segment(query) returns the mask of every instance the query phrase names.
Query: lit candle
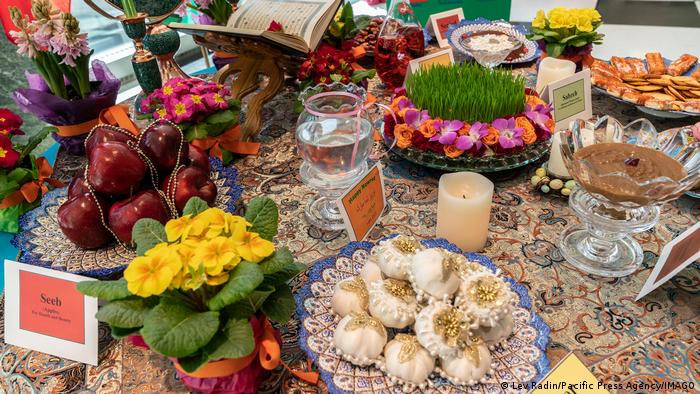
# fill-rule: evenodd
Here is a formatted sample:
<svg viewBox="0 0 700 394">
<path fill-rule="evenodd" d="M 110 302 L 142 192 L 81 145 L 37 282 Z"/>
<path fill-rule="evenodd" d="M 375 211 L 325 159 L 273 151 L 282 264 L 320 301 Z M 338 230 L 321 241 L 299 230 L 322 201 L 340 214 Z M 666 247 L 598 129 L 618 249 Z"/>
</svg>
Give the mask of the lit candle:
<svg viewBox="0 0 700 394">
<path fill-rule="evenodd" d="M 494 186 L 492 182 L 482 175 L 471 172 L 446 173 L 440 177 L 437 213 L 437 236 L 444 238 L 458 246 L 464 251 L 473 252 L 481 251 L 484 247 L 487 239 L 490 217 L 490 213 Z"/>
<path fill-rule="evenodd" d="M 540 61 L 538 70 L 536 86 L 536 90 L 540 96 L 549 84 L 560 80 L 570 76 L 574 74 L 576 69 L 576 64 L 572 61 L 554 58 L 550 57 L 546 57 Z"/>
<path fill-rule="evenodd" d="M 547 171 L 552 175 L 558 178 L 570 178 L 570 175 L 565 166 L 562 156 L 560 147 L 561 145 L 561 132 L 556 132 L 551 139 L 551 144 L 549 160 L 547 164 Z"/>
</svg>

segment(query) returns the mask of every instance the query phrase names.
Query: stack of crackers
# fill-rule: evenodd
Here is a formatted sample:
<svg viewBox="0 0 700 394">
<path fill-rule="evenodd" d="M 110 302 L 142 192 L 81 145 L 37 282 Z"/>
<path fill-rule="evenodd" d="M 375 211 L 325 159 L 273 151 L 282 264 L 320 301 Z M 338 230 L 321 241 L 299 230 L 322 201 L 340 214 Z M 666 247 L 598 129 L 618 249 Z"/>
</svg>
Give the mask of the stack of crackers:
<svg viewBox="0 0 700 394">
<path fill-rule="evenodd" d="M 700 113 L 700 68 L 689 75 L 685 75 L 697 62 L 699 58 L 685 53 L 666 67 L 660 52 L 646 53 L 646 63 L 640 59 L 612 57 L 610 63 L 599 60 L 595 60 L 591 66 L 591 80 L 594 85 L 606 90 L 609 94 L 635 104 L 659 110 L 670 111 L 683 111 L 693 113 Z"/>
</svg>

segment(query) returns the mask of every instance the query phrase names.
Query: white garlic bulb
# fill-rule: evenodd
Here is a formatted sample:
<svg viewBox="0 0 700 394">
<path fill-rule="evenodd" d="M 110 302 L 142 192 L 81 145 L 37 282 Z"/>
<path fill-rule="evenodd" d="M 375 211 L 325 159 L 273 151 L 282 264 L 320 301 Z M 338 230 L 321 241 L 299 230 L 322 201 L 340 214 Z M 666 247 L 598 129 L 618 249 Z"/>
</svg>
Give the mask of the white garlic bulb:
<svg viewBox="0 0 700 394">
<path fill-rule="evenodd" d="M 417 251 L 423 249 L 418 241 L 410 237 L 400 235 L 394 238 L 381 241 L 372 249 L 371 254 L 376 260 L 381 270 L 385 276 L 396 279 L 405 280 L 408 276 L 407 271 L 413 256 Z"/>
<path fill-rule="evenodd" d="M 492 362 L 491 356 L 488 347 L 481 341 L 474 341 L 458 354 L 439 358 L 441 366 L 440 372 L 443 377 L 458 385 L 472 385 L 481 382 L 485 382 L 487 373 L 493 373 Z"/>
<path fill-rule="evenodd" d="M 371 315 L 378 319 L 387 327 L 400 329 L 408 326 L 414 322 L 418 306 L 415 293 L 408 282 L 390 278 L 380 282 L 374 282 L 370 284 L 369 295 L 369 310 Z"/>
<path fill-rule="evenodd" d="M 333 295 L 331 301 L 331 305 L 332 309 L 338 316 L 343 317 L 352 312 L 356 312 L 367 311 L 369 304 L 369 294 L 365 282 L 358 276 L 340 281 L 335 286 Z"/>
<path fill-rule="evenodd" d="M 376 361 L 380 356 L 384 347 L 387 342 L 387 334 L 386 330 L 379 320 L 370 316 L 365 312 L 352 312 L 341 319 L 336 328 L 333 339 L 337 354 L 354 364 L 361 366 L 366 366 Z"/>
<path fill-rule="evenodd" d="M 432 356 L 455 356 L 465 344 L 469 343 L 470 337 L 470 330 L 477 327 L 472 326 L 472 318 L 465 312 L 446 303 L 440 301 L 436 301 L 423 308 L 417 315 L 414 327 L 417 338 L 421 345 L 427 349 Z"/>
<path fill-rule="evenodd" d="M 385 364 L 385 370 L 389 376 L 396 377 L 403 381 L 417 386 L 421 389 L 426 388 L 426 381 L 434 369 L 435 365 L 435 361 L 434 357 L 430 355 L 428 351 L 419 344 L 415 336 L 401 333 L 396 335 L 394 339 L 387 344 L 384 349 Z"/>
<path fill-rule="evenodd" d="M 411 263 L 409 275 L 411 281 L 415 286 L 419 300 L 427 296 L 441 300 L 454 294 L 459 287 L 461 281 L 456 273 L 454 261 L 457 260 L 446 251 L 440 248 L 432 248 L 417 252 L 414 256 Z"/>
<path fill-rule="evenodd" d="M 513 303 L 516 298 L 515 294 L 510 290 L 510 286 L 501 278 L 489 272 L 480 272 L 467 276 L 463 281 L 460 286 L 456 303 L 460 308 L 469 312 L 477 318 L 479 325 L 484 326 L 494 326 L 507 315 L 512 314 L 512 307 Z"/>
</svg>

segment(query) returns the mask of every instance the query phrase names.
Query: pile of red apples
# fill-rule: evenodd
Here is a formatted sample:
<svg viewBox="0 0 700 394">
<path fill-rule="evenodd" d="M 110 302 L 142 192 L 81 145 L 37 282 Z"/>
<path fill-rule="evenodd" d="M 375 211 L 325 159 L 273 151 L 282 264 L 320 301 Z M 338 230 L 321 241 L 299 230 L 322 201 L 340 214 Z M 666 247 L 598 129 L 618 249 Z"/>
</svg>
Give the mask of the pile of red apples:
<svg viewBox="0 0 700 394">
<path fill-rule="evenodd" d="M 132 228 L 139 219 L 150 218 L 165 224 L 168 220 L 181 214 L 186 202 L 192 197 L 200 197 L 212 207 L 216 198 L 217 190 L 209 175 L 210 167 L 208 156 L 204 151 L 186 142 L 180 129 L 166 121 L 159 121 L 146 128 L 138 137 L 123 129 L 101 124 L 92 130 L 85 142 L 88 165 L 83 176 L 75 177 L 68 186 L 68 200 L 59 207 L 58 214 L 59 226 L 66 237 L 78 246 L 87 249 L 100 248 L 114 241 L 115 236 L 124 245 L 132 245 Z"/>
</svg>

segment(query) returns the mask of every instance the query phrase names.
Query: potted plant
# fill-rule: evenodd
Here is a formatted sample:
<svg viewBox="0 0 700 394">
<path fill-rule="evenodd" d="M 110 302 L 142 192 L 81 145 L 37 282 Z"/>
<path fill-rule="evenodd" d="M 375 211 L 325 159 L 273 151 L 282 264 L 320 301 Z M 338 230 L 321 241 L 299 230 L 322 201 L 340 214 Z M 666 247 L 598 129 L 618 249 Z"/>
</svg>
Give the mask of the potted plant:
<svg viewBox="0 0 700 394">
<path fill-rule="evenodd" d="M 192 18 L 195 23 L 206 25 L 218 25 L 225 26 L 231 15 L 237 8 L 237 0 L 194 0 L 187 3 L 187 7 L 195 11 Z M 221 51 L 216 51 L 213 55 L 213 62 L 216 68 L 219 69 L 235 60 L 237 55 L 232 54 Z"/>
<path fill-rule="evenodd" d="M 604 35 L 595 31 L 602 23 L 602 18 L 596 9 L 582 9 L 558 7 L 551 10 L 545 15 L 543 10 L 538 11 L 532 23 L 531 33 L 526 36 L 530 39 L 537 41 L 544 56 L 566 59 L 577 63 L 578 68 L 589 65 L 594 61 L 591 55 L 593 44 L 601 44 Z"/>
<path fill-rule="evenodd" d="M 27 74 L 29 88 L 21 88 L 14 92 L 13 99 L 22 110 L 33 114 L 43 121 L 56 127 L 51 135 L 71 154 L 84 154 L 83 142 L 91 128 L 98 123 L 98 117 L 101 111 L 115 104 L 120 85 L 119 80 L 112 75 L 103 62 L 93 61 L 91 71 L 89 65 L 92 52 L 88 46 L 87 33 L 81 32 L 78 20 L 71 13 L 58 11 L 49 0 L 33 0 L 32 5 L 32 21 L 16 7 L 10 7 L 11 19 L 18 30 L 10 32 L 19 53 L 33 60 L 40 74 Z"/>
<path fill-rule="evenodd" d="M 199 391 L 203 386 L 225 388 L 230 392 L 255 392 L 265 369 L 273 369 L 280 361 L 271 349 L 280 344 L 279 335 L 268 322 L 285 323 L 296 309 L 292 293 L 286 282 L 302 270 L 304 266 L 295 262 L 291 252 L 285 247 L 276 248 L 271 241 L 277 232 L 278 211 L 274 202 L 265 196 L 251 199 L 244 216 L 236 216 L 216 208 L 209 208 L 203 200 L 195 197 L 188 201 L 181 218 L 168 221 L 164 226 L 153 219 L 141 219 L 133 229 L 138 255 L 127 267 L 122 279 L 110 281 L 93 281 L 78 283 L 78 289 L 85 294 L 106 301 L 95 317 L 109 325 L 115 338 L 137 335 L 151 349 L 170 358 L 183 383 Z"/>
<path fill-rule="evenodd" d="M 45 128 L 40 132 L 30 136 L 26 144 L 17 144 L 12 141 L 14 136 L 25 134 L 20 128 L 23 123 L 22 119 L 7 108 L 0 108 L 0 231 L 14 233 L 19 232 L 19 218 L 23 214 L 39 205 L 41 198 L 50 188 L 63 186 L 62 182 L 50 178 L 53 170 L 45 157 L 36 158 L 31 152 L 48 136 L 49 129 Z"/>
<path fill-rule="evenodd" d="M 182 131 L 187 141 L 193 145 L 208 152 L 210 156 L 218 157 L 226 166 L 233 160 L 233 153 L 249 153 L 238 149 L 247 144 L 240 141 L 239 131 L 240 109 L 239 102 L 230 98 L 230 91 L 225 86 L 195 78 L 186 79 L 180 78 L 173 78 L 165 83 L 163 87 L 154 91 L 145 99 L 141 101 L 141 110 L 151 118 L 168 120 L 178 125 Z"/>
</svg>

